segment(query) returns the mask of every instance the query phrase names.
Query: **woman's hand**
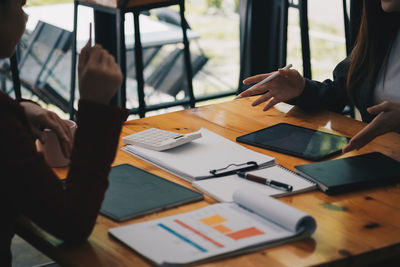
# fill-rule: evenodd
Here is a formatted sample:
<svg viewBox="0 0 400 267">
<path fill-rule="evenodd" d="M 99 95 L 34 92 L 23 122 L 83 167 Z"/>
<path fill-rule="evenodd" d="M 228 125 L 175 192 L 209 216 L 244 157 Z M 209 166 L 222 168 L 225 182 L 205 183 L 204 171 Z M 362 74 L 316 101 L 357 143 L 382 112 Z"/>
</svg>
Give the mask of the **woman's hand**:
<svg viewBox="0 0 400 267">
<path fill-rule="evenodd" d="M 247 90 L 240 94 L 241 97 L 246 97 L 255 95 L 264 94 L 252 103 L 254 107 L 266 101 L 270 100 L 268 104 L 264 107 L 263 112 L 269 109 L 278 103 L 290 100 L 298 96 L 303 92 L 305 84 L 305 80 L 300 74 L 297 70 L 289 69 L 279 69 L 279 76 L 267 83 Z M 262 74 L 253 76 L 248 78 L 243 81 L 244 84 L 252 84 L 257 83 L 261 81 L 274 73 L 269 73 L 267 74 Z"/>
<path fill-rule="evenodd" d="M 349 152 L 355 149 L 359 149 L 364 146 L 377 137 L 386 133 L 393 131 L 400 131 L 400 102 L 395 102 L 385 101 L 379 104 L 368 108 L 367 110 L 370 114 L 377 115 L 370 123 L 353 137 L 350 141 L 348 145 L 343 148 L 343 153 Z"/>
<path fill-rule="evenodd" d="M 103 104 L 108 104 L 111 99 L 117 91 L 121 84 L 122 80 L 122 73 L 113 56 L 111 55 L 99 45 L 90 47 L 89 41 L 82 50 L 79 59 L 78 67 L 80 98 Z"/>
<path fill-rule="evenodd" d="M 63 153 L 65 157 L 69 158 L 72 150 L 73 137 L 70 132 L 68 124 L 55 113 L 42 108 L 40 106 L 30 102 L 21 102 L 20 104 L 24 109 L 34 136 L 39 139 L 43 143 L 47 142 L 46 141 L 43 134 L 43 130 L 46 128 L 50 129 L 55 132 L 57 136 Z"/>
</svg>

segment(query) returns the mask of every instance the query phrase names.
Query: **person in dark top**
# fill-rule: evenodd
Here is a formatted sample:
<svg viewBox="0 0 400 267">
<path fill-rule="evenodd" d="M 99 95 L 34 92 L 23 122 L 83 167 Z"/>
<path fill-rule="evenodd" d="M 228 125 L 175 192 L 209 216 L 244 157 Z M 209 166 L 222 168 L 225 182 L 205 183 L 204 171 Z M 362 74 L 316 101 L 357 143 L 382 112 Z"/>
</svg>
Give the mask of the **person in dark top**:
<svg viewBox="0 0 400 267">
<path fill-rule="evenodd" d="M 297 105 L 305 110 L 326 109 L 337 112 L 341 112 L 345 105 L 352 102 L 360 111 L 363 121 L 370 123 L 352 138 L 347 146 L 342 149 L 344 153 L 364 146 L 376 137 L 391 131 L 400 131 L 400 33 L 399 29 L 400 21 L 400 0 L 364 0 L 360 31 L 354 48 L 350 56 L 337 65 L 333 73 L 333 80 L 325 80 L 323 83 L 306 79 L 300 75 L 298 71 L 293 69 L 286 70 L 280 69 L 278 78 L 266 84 L 249 89 L 241 93 L 240 97 L 263 94 L 251 104 L 256 106 L 269 100 L 265 107 L 264 111 L 281 102 Z M 244 84 L 250 84 L 257 83 L 272 74 L 271 73 L 252 76 L 244 80 Z"/>
<path fill-rule="evenodd" d="M 15 221 L 18 216 L 23 215 L 45 230 L 68 243 L 79 243 L 87 239 L 93 229 L 108 183 L 107 179 L 116 151 L 122 125 L 128 114 L 125 109 L 109 106 L 109 102 L 121 84 L 122 74 L 113 57 L 98 45 L 90 47 L 89 43 L 82 49 L 78 64 L 80 97 L 77 115 L 77 130 L 73 141 L 62 119 L 55 114 L 31 102 L 18 102 L 0 91 L 0 202 L 2 213 L 0 224 L 0 266 L 11 266 L 10 242 L 14 234 Z M 0 59 L 11 56 L 24 31 L 26 20 L 22 7 L 26 2 L 22 0 L 0 0 Z M 62 182 L 55 174 L 45 161 L 42 154 L 36 151 L 35 139 L 41 136 L 41 131 L 44 127 L 52 129 L 58 136 L 65 155 L 71 155 L 71 161 L 67 179 Z"/>
</svg>

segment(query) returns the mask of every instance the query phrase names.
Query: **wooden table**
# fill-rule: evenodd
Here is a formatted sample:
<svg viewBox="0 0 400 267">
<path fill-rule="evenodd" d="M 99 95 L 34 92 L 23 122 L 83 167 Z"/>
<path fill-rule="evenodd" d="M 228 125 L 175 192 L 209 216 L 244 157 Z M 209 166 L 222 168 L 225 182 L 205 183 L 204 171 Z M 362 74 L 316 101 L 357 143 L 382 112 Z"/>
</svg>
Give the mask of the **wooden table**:
<svg viewBox="0 0 400 267">
<path fill-rule="evenodd" d="M 329 196 L 317 191 L 281 198 L 280 200 L 313 216 L 317 222 L 317 230 L 311 238 L 263 250 L 253 253 L 203 264 L 202 266 L 275 266 L 342 265 L 356 266 L 374 263 L 395 257 L 399 261 L 400 249 L 400 185 L 394 185 L 335 196 Z M 283 104 L 267 112 L 262 112 L 262 107 L 251 108 L 250 104 L 253 100 L 248 98 L 145 118 L 126 122 L 122 132 L 122 136 L 153 127 L 184 133 L 192 132 L 204 127 L 234 141 L 237 136 L 281 122 L 289 123 L 306 127 L 344 135 L 350 137 L 360 130 L 365 124 L 341 115 L 328 112 L 308 114 L 295 107 Z M 108 235 L 107 230 L 111 227 L 145 221 L 193 210 L 216 202 L 207 195 L 204 201 L 193 203 L 122 223 L 118 223 L 99 215 L 93 234 L 85 244 L 74 247 L 68 247 L 52 237 L 41 232 L 27 232 L 26 238 L 63 266 L 148 266 L 149 262 Z M 392 132 L 376 139 L 364 148 L 338 157 L 344 157 L 376 151 L 383 153 L 400 161 L 400 135 Z M 118 149 L 114 165 L 129 163 L 185 186 L 192 188 L 189 183 L 181 179 Z M 292 170 L 295 165 L 307 163 L 306 160 L 250 146 L 245 146 L 254 150 L 276 158 L 278 163 Z M 66 176 L 67 169 L 57 169 L 59 176 Z"/>
</svg>

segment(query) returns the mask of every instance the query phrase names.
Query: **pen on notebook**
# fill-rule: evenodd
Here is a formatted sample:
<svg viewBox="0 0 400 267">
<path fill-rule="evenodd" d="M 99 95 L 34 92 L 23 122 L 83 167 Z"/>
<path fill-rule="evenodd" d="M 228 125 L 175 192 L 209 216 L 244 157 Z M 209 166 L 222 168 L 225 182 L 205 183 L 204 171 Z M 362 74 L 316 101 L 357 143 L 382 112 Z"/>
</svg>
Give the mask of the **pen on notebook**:
<svg viewBox="0 0 400 267">
<path fill-rule="evenodd" d="M 275 72 L 261 81 L 259 82 L 247 89 L 245 90 L 248 90 L 254 87 L 265 84 L 271 81 L 277 77 L 279 76 L 279 71 Z M 282 69 L 286 70 L 291 68 L 293 65 L 291 64 L 289 64 L 283 68 Z M 236 96 L 235 99 L 241 98 L 241 94 L 240 94 Z"/>
<path fill-rule="evenodd" d="M 293 190 L 293 187 L 290 185 L 284 183 L 261 177 L 243 172 L 237 172 L 237 175 L 248 180 L 263 184 L 274 188 L 277 189 L 290 192 Z"/>
</svg>

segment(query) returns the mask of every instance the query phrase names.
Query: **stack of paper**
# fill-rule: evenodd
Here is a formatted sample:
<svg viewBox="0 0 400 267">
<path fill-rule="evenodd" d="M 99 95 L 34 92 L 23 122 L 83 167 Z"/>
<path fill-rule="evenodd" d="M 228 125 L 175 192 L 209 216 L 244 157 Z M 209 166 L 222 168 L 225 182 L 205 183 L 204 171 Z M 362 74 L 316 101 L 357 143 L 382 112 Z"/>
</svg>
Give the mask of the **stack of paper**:
<svg viewBox="0 0 400 267">
<path fill-rule="evenodd" d="M 164 151 L 155 151 L 131 145 L 128 145 L 122 148 L 125 151 L 141 158 L 189 181 L 198 180 L 208 178 L 213 176 L 209 171 L 227 168 L 228 166 L 241 165 L 251 161 L 256 162 L 259 167 L 264 167 L 274 165 L 274 158 L 255 152 L 225 138 L 206 129 L 201 129 L 202 138 L 193 141 L 179 147 Z"/>
</svg>

